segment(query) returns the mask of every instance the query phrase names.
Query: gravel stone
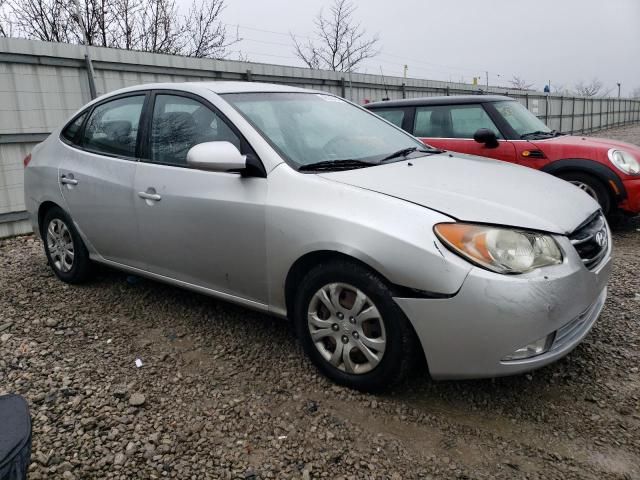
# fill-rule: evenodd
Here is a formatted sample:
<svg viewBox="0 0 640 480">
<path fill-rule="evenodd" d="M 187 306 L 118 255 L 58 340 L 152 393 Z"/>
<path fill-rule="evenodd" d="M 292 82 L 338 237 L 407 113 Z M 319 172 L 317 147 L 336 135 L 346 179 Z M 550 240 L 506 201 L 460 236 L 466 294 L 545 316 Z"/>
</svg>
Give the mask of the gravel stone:
<svg viewBox="0 0 640 480">
<path fill-rule="evenodd" d="M 142 406 L 145 402 L 146 400 L 144 395 L 140 393 L 133 393 L 129 399 L 129 405 L 134 406 Z"/>
<path fill-rule="evenodd" d="M 473 381 L 437 382 L 429 379 L 425 366 L 418 366 L 412 379 L 385 395 L 370 395 L 339 387 L 326 380 L 305 358 L 287 322 L 180 289 L 146 280 L 130 285 L 123 273 L 99 268 L 95 280 L 81 286 L 64 285 L 50 272 L 39 240 L 30 235 L 0 240 L 0 323 L 11 337 L 0 343 L 0 391 L 20 393 L 30 402 L 34 439 L 28 479 L 241 479 L 252 473 L 256 479 L 505 479 L 640 480 L 640 311 L 636 297 L 640 290 L 640 219 L 636 218 L 614 226 L 614 263 L 607 301 L 601 316 L 586 339 L 564 359 L 528 375 Z M 640 126 L 595 134 L 640 143 Z M 134 358 L 149 359 L 143 368 L 135 368 Z"/>
</svg>

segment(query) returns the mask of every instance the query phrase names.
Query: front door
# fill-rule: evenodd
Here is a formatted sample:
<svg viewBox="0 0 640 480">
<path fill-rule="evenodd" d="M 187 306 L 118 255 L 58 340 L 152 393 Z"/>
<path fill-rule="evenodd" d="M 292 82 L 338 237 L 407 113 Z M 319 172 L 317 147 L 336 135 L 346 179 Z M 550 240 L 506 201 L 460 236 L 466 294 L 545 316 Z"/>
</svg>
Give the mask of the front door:
<svg viewBox="0 0 640 480">
<path fill-rule="evenodd" d="M 416 107 L 414 126 L 414 135 L 429 145 L 451 151 L 488 157 L 511 162 L 516 162 L 516 150 L 512 142 L 506 140 L 484 109 L 481 104 L 461 104 L 457 105 L 444 105 Z M 499 145 L 494 148 L 489 148 L 473 140 L 474 133 L 481 128 L 486 128 L 495 131 Z"/>
<path fill-rule="evenodd" d="M 138 129 L 146 94 L 137 94 L 110 100 L 93 108 L 82 132 L 66 142 L 64 147 L 66 151 L 59 167 L 58 174 L 64 199 L 70 214 L 89 247 L 105 259 L 127 265 L 137 266 L 136 251 L 137 228 L 134 209 L 133 185 L 137 161 L 136 156 Z M 83 116 L 78 118 L 79 123 L 84 120 Z"/>
<path fill-rule="evenodd" d="M 140 234 L 139 244 L 141 256 L 150 272 L 177 280 L 262 304 L 267 302 L 265 223 L 265 204 L 267 185 L 266 178 L 244 177 L 236 173 L 210 172 L 190 168 L 185 161 L 189 149 L 196 144 L 211 141 L 229 141 L 243 151 L 248 148 L 237 132 L 210 106 L 194 96 L 165 93 L 157 93 L 153 101 L 147 159 L 139 163 L 135 178 L 135 202 Z"/>
</svg>

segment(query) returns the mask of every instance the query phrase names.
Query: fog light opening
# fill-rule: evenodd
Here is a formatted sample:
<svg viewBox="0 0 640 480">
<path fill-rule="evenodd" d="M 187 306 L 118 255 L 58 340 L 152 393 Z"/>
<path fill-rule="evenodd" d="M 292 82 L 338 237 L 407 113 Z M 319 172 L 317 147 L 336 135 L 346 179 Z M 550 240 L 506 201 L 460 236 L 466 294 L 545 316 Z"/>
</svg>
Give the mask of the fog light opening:
<svg viewBox="0 0 640 480">
<path fill-rule="evenodd" d="M 555 332 L 554 332 L 549 335 L 545 336 L 518 349 L 501 360 L 506 361 L 521 360 L 531 358 L 546 353 L 550 348 L 553 343 Z"/>
</svg>

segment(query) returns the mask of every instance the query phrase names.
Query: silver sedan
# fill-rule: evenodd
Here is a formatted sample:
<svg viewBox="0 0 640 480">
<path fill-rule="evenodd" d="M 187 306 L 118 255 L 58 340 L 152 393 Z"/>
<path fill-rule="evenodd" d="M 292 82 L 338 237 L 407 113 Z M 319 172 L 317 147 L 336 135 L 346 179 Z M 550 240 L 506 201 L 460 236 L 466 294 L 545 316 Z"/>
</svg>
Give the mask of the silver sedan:
<svg viewBox="0 0 640 480">
<path fill-rule="evenodd" d="M 25 158 L 26 201 L 35 233 L 41 234 L 49 263 L 60 280 L 74 284 L 86 280 L 96 262 L 291 319 L 308 356 L 322 372 L 338 383 L 365 390 L 378 390 L 401 380 L 422 357 L 433 378 L 465 378 L 507 375 L 541 367 L 567 354 L 585 337 L 603 308 L 610 269 L 611 244 L 609 230 L 596 202 L 577 188 L 539 171 L 483 158 L 445 152 L 429 147 L 377 116 L 334 95 L 289 87 L 253 83 L 215 82 L 143 85 L 113 92 L 88 104 Z"/>
</svg>

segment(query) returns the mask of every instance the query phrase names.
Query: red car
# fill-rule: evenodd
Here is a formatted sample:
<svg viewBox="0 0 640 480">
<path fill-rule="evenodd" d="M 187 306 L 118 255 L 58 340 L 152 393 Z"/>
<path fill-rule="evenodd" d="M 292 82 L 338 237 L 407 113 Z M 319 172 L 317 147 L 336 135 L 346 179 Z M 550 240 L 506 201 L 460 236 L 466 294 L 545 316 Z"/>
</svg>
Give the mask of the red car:
<svg viewBox="0 0 640 480">
<path fill-rule="evenodd" d="M 640 214 L 640 147 L 631 144 L 600 138 L 567 135 L 550 129 L 516 100 L 502 96 L 476 96 L 433 97 L 371 103 L 365 106 L 380 116 L 418 137 L 425 143 L 442 149 L 494 158 L 515 163 L 544 171 L 575 184 L 597 200 L 606 214 L 616 209 L 631 214 Z"/>
</svg>

